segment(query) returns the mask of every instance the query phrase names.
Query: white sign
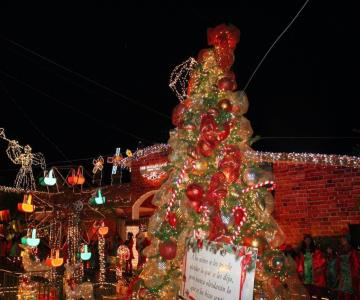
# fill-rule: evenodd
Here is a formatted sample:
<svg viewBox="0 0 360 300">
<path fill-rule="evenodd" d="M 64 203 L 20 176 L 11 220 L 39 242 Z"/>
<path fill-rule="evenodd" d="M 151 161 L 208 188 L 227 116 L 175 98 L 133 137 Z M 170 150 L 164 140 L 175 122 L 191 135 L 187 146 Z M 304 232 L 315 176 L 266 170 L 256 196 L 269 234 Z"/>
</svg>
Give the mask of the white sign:
<svg viewBox="0 0 360 300">
<path fill-rule="evenodd" d="M 255 273 L 255 264 L 257 253 L 257 249 L 242 246 L 238 248 L 240 254 L 230 253 L 221 253 L 218 250 L 216 254 L 204 247 L 197 252 L 195 252 L 191 249 L 188 250 L 184 262 L 184 280 L 181 292 L 183 297 L 188 300 L 253 300 L 253 293 Z M 248 271 L 249 267 L 252 262 L 254 263 L 253 268 Z"/>
</svg>

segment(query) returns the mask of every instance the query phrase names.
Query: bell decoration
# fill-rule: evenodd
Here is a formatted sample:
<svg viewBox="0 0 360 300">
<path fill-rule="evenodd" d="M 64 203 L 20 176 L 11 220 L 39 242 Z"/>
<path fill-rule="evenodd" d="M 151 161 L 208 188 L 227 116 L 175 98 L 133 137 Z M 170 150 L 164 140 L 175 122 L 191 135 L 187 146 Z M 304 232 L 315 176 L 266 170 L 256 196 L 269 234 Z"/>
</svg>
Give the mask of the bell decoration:
<svg viewBox="0 0 360 300">
<path fill-rule="evenodd" d="M 80 165 L 75 173 L 75 169 L 72 169 L 71 172 L 71 176 L 68 176 L 67 181 L 71 186 L 79 185 L 83 185 L 85 181 L 85 177 L 83 175 L 83 169 Z"/>
<path fill-rule="evenodd" d="M 107 234 L 109 230 L 109 229 L 106 225 L 105 227 L 105 223 L 103 221 L 102 224 L 99 228 L 98 230 L 99 234 L 103 236 Z"/>
<path fill-rule="evenodd" d="M 23 198 L 23 202 L 22 203 L 18 203 L 18 209 L 20 212 L 24 212 L 31 213 L 35 210 L 35 206 L 32 203 L 32 195 L 30 194 L 25 194 Z"/>
<path fill-rule="evenodd" d="M 60 267 L 63 263 L 63 258 L 59 257 L 59 249 L 55 250 L 55 258 L 52 258 L 51 261 L 51 266 L 54 267 Z"/>
<path fill-rule="evenodd" d="M 171 260 L 175 258 L 176 256 L 177 249 L 177 245 L 176 242 L 169 240 L 171 241 L 166 241 L 160 244 L 159 246 L 159 250 L 160 256 L 167 260 Z"/>
<path fill-rule="evenodd" d="M 105 203 L 106 201 L 105 195 L 104 197 L 102 194 L 101 189 L 98 189 L 96 193 L 96 196 L 90 198 L 90 204 L 100 205 Z"/>
<path fill-rule="evenodd" d="M 39 179 L 40 185 L 45 186 L 53 186 L 55 185 L 57 181 L 53 173 L 54 173 L 53 169 L 50 169 L 49 173 L 46 176 L 42 177 Z"/>
<path fill-rule="evenodd" d="M 81 253 L 80 254 L 81 260 L 86 261 L 90 259 L 92 254 L 90 253 L 92 252 L 88 252 L 88 245 L 85 244 Z"/>
<path fill-rule="evenodd" d="M 29 236 L 26 241 L 27 245 L 33 247 L 37 247 L 39 245 L 40 241 L 40 239 L 36 237 L 36 229 L 34 229 L 36 228 L 32 229 L 32 233 L 30 238 Z"/>
</svg>

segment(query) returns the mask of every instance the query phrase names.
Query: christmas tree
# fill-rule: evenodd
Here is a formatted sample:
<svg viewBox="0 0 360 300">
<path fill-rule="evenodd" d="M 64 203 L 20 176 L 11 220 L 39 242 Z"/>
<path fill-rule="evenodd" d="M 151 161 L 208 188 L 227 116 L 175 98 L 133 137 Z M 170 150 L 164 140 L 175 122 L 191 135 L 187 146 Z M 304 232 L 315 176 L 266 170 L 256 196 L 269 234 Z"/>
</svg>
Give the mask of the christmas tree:
<svg viewBox="0 0 360 300">
<path fill-rule="evenodd" d="M 154 197 L 153 202 L 158 208 L 150 220 L 148 228 L 151 244 L 144 252 L 148 259 L 142 272 L 129 286 L 129 299 L 176 299 L 182 282 L 182 262 L 188 247 L 197 248 L 210 246 L 219 249 L 240 246 L 256 247 L 258 251 L 258 258 L 256 262 L 255 297 L 264 297 L 281 299 L 302 288 L 288 270 L 288 258 L 278 248 L 284 241 L 284 236 L 271 215 L 274 205 L 274 201 L 271 191 L 275 186 L 271 170 L 257 162 L 245 160 L 244 152 L 251 151 L 252 129 L 249 121 L 243 116 L 248 110 L 248 100 L 244 91 L 238 91 L 234 73 L 230 70 L 234 60 L 234 50 L 240 38 L 240 32 L 236 27 L 223 24 L 208 30 L 208 44 L 212 48 L 201 50 L 196 61 L 192 58 L 174 70 L 170 86 L 174 87 L 178 82 L 183 88 L 187 71 L 190 75 L 186 91 L 176 90 L 181 102 L 173 110 L 172 121 L 175 128 L 170 134 L 169 143 L 172 149 L 169 159 L 169 177 Z"/>
</svg>

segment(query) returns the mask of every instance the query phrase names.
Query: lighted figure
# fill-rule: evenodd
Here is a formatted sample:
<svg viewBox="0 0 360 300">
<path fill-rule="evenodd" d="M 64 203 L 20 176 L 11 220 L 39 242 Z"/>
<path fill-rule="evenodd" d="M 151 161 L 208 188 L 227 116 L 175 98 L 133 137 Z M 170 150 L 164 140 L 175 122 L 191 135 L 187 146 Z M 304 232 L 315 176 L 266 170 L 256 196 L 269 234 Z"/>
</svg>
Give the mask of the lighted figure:
<svg viewBox="0 0 360 300">
<path fill-rule="evenodd" d="M 93 177 L 93 182 L 94 184 L 96 180 L 97 181 L 101 187 L 103 169 L 104 165 L 104 158 L 101 156 L 100 155 L 97 159 L 93 159 L 93 171 L 92 169 Z M 95 178 L 97 177 L 98 179 Z"/>
<path fill-rule="evenodd" d="M 121 148 L 117 147 L 119 148 L 116 148 L 116 152 L 115 152 L 114 156 L 110 157 L 107 158 L 107 163 L 108 163 L 112 164 L 111 183 L 112 186 L 114 183 L 114 181 L 117 177 L 119 180 L 119 184 L 123 183 L 122 182 L 122 170 L 120 166 L 120 171 L 118 175 L 118 166 L 119 166 L 121 161 L 123 158 L 123 156 L 121 154 Z"/>
<path fill-rule="evenodd" d="M 21 165 L 20 169 L 16 177 L 15 182 L 15 188 L 22 188 L 26 190 L 36 190 L 36 187 L 32 169 L 32 165 L 40 165 L 43 171 L 46 167 L 45 159 L 42 153 L 32 153 L 32 149 L 29 144 L 24 147 L 20 146 L 16 140 L 10 141 L 6 152 L 9 158 L 14 164 Z"/>
</svg>

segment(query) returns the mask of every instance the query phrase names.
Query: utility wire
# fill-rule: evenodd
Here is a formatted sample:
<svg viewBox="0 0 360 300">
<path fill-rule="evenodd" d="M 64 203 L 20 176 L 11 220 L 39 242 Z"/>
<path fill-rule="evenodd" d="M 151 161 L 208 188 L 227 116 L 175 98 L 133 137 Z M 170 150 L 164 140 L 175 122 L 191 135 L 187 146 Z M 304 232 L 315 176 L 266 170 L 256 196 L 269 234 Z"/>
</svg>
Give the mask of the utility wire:
<svg viewBox="0 0 360 300">
<path fill-rule="evenodd" d="M 28 83 L 27 83 L 8 73 L 0 69 L 0 73 L 7 77 L 11 79 L 44 96 L 72 110 L 86 117 L 91 120 L 122 133 L 131 137 L 135 140 L 142 140 L 147 142 L 151 142 L 150 140 L 140 137 L 130 132 L 123 130 L 108 123 L 100 120 L 87 113 L 82 111 L 75 107 L 69 104 L 65 103 L 54 97 L 39 89 L 34 87 Z"/>
<path fill-rule="evenodd" d="M 16 101 L 14 97 L 12 97 L 9 91 L 5 86 L 3 81 L 0 81 L 1 82 L 1 86 L 5 93 L 17 108 L 18 110 L 22 112 L 23 115 L 31 125 L 38 133 L 44 139 L 50 144 L 57 150 L 59 154 L 67 160 L 69 160 L 69 159 L 65 154 L 58 146 L 58 145 L 49 138 L 33 121 L 26 112 L 20 104 Z"/>
<path fill-rule="evenodd" d="M 17 42 L 6 37 L 2 34 L 0 34 L 0 38 L 17 47 L 53 65 L 67 72 L 71 73 L 84 80 L 89 82 L 94 85 L 103 89 L 119 97 L 122 99 L 127 101 L 142 108 L 151 112 L 167 119 L 171 119 L 167 115 L 160 112 L 151 107 L 139 102 L 132 98 L 117 91 L 116 91 L 109 87 L 90 78 L 78 72 L 74 71 L 69 68 L 62 65 L 32 50 Z"/>
<path fill-rule="evenodd" d="M 297 13 L 291 21 L 286 27 L 275 40 L 263 57 L 260 61 L 255 69 L 249 78 L 243 89 L 245 91 L 249 85 L 256 73 L 264 61 L 275 45 L 281 38 L 291 26 L 298 17 L 307 4 L 308 4 L 309 0 L 306 0 L 305 2 Z"/>
</svg>

